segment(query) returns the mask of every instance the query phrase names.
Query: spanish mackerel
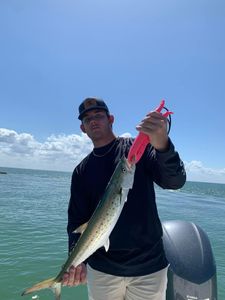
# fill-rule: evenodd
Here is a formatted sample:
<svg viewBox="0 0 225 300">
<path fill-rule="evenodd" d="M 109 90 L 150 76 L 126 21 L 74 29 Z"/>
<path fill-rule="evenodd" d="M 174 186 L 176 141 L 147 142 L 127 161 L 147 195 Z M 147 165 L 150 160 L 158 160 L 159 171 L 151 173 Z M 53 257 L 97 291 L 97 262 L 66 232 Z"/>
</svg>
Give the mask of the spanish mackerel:
<svg viewBox="0 0 225 300">
<path fill-rule="evenodd" d="M 135 169 L 135 163 L 132 164 L 123 156 L 118 163 L 104 193 L 97 206 L 90 220 L 75 230 L 76 233 L 81 233 L 81 234 L 77 242 L 57 276 L 40 282 L 31 287 L 26 289 L 22 294 L 22 296 L 47 288 L 51 288 L 55 295 L 55 300 L 61 300 L 61 292 L 62 280 L 64 273 L 68 271 L 71 265 L 76 267 L 84 261 L 98 249 L 103 246 L 107 252 L 109 248 L 109 237 L 112 231 L 115 226 L 123 208 L 125 202 L 126 202 L 128 193 L 133 185 Z"/>
</svg>

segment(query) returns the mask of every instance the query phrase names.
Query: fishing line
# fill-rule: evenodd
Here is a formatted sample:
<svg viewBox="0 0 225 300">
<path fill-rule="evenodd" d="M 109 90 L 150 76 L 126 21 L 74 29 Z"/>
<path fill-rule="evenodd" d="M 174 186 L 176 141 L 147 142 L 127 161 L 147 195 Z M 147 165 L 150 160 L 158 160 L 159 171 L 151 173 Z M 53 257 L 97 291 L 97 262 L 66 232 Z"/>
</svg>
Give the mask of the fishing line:
<svg viewBox="0 0 225 300">
<path fill-rule="evenodd" d="M 171 120 L 172 122 L 171 118 L 171 114 L 169 114 L 167 118 L 168 126 L 167 134 L 168 133 L 169 134 L 171 127 Z M 167 111 L 169 111 L 169 109 L 167 109 L 168 108 L 164 106 L 163 109 L 165 109 Z"/>
</svg>

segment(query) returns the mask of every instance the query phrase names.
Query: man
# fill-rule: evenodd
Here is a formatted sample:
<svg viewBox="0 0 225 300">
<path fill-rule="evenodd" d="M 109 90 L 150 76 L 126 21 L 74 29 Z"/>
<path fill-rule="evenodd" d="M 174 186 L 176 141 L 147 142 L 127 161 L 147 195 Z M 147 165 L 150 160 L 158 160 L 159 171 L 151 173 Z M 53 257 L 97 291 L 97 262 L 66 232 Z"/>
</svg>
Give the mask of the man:
<svg viewBox="0 0 225 300">
<path fill-rule="evenodd" d="M 119 219 L 110 236 L 110 246 L 108 252 L 100 248 L 83 263 L 75 268 L 71 267 L 68 273 L 64 274 L 63 284 L 70 286 L 77 285 L 85 282 L 87 277 L 89 299 L 94 300 L 143 300 L 148 299 L 165 300 L 167 281 L 167 273 L 168 263 L 165 256 L 162 240 L 162 229 L 157 210 L 155 199 L 154 182 L 163 188 L 174 189 L 181 188 L 185 182 L 186 178 L 184 167 L 167 133 L 167 119 L 154 110 L 146 116 L 137 127 L 138 131 L 143 132 L 151 138 L 151 143 L 147 147 L 142 157 L 136 166 L 134 183 Z M 80 128 L 92 140 L 94 147 L 92 152 L 84 158 L 80 164 L 74 169 L 71 185 L 71 194 L 68 211 L 68 219 L 69 251 L 74 247 L 79 235 L 72 233 L 75 229 L 89 220 L 95 209 L 118 162 L 123 155 L 127 156 L 133 140 L 129 138 L 116 137 L 112 128 L 114 117 L 110 113 L 106 104 L 103 100 L 96 98 L 86 98 L 79 107 L 79 118 L 81 122 Z"/>
</svg>

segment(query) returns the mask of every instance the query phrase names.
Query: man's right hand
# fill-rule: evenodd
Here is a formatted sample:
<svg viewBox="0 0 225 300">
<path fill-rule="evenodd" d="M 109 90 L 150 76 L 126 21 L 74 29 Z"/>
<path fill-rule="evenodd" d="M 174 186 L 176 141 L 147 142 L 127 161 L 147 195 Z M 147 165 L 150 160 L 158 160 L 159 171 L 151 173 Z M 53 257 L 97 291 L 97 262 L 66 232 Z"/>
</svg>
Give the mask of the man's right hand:
<svg viewBox="0 0 225 300">
<path fill-rule="evenodd" d="M 62 282 L 63 286 L 75 286 L 86 283 L 86 276 L 87 272 L 86 265 L 83 263 L 81 263 L 81 264 L 76 267 L 75 267 L 72 265 L 69 269 L 69 271 L 64 274 Z"/>
</svg>

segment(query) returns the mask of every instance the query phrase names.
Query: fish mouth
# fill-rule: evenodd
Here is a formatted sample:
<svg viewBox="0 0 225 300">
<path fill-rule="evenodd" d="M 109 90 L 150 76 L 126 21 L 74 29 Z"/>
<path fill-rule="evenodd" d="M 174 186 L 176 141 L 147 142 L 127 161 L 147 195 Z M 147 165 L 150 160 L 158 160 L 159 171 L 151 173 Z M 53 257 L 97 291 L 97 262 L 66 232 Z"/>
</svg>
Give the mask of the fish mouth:
<svg viewBox="0 0 225 300">
<path fill-rule="evenodd" d="M 128 164 L 130 171 L 135 164 L 136 164 L 136 159 L 134 155 L 131 161 L 128 161 L 127 159 L 127 164 Z"/>
<path fill-rule="evenodd" d="M 134 156 L 132 160 L 133 161 L 129 161 L 126 157 L 126 167 L 128 171 L 132 171 L 132 170 L 134 167 L 136 163 L 136 160 Z"/>
<path fill-rule="evenodd" d="M 135 167 L 135 159 L 134 159 L 130 162 L 126 157 L 125 159 L 125 166 L 128 172 L 132 172 L 132 171 Z"/>
</svg>

